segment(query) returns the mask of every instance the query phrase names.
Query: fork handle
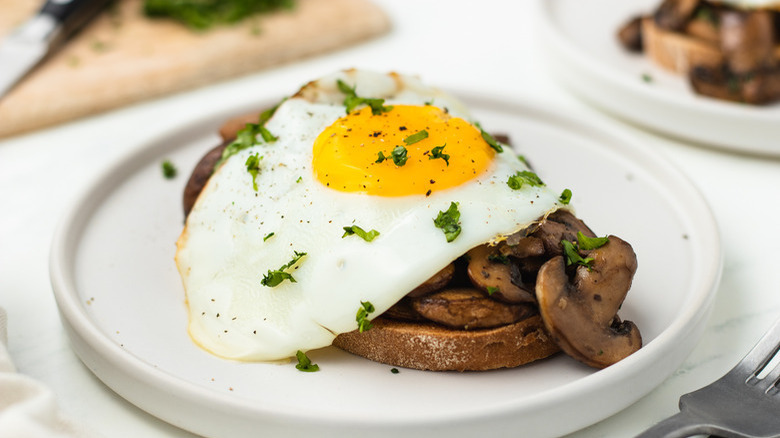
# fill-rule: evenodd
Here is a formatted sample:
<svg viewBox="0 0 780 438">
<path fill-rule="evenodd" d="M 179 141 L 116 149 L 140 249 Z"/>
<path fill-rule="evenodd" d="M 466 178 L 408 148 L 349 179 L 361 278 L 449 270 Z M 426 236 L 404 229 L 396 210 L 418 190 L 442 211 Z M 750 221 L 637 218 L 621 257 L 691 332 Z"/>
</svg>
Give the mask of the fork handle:
<svg viewBox="0 0 780 438">
<path fill-rule="evenodd" d="M 656 424 L 639 435 L 635 438 L 683 438 L 708 432 L 707 427 L 697 418 L 685 412 L 680 412 Z"/>
</svg>

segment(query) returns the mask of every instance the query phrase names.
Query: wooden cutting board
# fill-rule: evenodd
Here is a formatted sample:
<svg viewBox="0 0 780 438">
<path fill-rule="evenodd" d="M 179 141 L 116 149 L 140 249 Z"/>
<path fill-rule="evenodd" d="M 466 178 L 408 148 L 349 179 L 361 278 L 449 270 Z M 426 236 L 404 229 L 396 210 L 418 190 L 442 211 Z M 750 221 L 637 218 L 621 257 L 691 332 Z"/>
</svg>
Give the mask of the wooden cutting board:
<svg viewBox="0 0 780 438">
<path fill-rule="evenodd" d="M 175 22 L 145 18 L 142 12 L 142 0 L 118 0 L 57 52 L 37 68 L 5 96 L 0 98 L 0 138 L 52 125 L 151 98 L 189 89 L 246 74 L 275 65 L 337 49 L 385 33 L 391 26 L 384 12 L 367 0 L 298 0 L 295 9 L 247 19 L 237 25 L 219 27 L 203 32 L 195 32 Z M 40 5 L 38 1 L 0 0 L 0 39 L 34 14 Z"/>
</svg>

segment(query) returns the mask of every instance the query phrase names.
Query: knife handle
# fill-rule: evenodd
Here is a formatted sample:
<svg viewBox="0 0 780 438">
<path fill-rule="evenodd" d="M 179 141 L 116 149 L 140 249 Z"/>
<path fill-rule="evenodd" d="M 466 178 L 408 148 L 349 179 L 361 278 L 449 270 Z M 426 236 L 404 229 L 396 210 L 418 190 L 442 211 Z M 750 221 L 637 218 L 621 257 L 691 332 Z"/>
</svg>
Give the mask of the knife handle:
<svg viewBox="0 0 780 438">
<path fill-rule="evenodd" d="M 61 40 L 65 38 L 87 22 L 103 8 L 108 2 L 108 0 L 47 0 L 38 14 L 48 16 L 54 19 L 59 25 L 57 39 Z"/>
</svg>

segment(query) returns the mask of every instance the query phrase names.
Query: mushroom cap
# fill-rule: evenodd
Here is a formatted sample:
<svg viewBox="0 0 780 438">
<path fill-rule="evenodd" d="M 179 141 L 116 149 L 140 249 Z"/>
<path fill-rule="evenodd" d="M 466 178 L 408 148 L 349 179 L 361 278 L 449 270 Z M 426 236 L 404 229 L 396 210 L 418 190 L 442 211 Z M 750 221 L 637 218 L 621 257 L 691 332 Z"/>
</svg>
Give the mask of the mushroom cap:
<svg viewBox="0 0 780 438">
<path fill-rule="evenodd" d="M 639 349 L 643 343 L 638 328 L 630 321 L 622 321 L 618 318 L 617 313 L 631 285 L 637 266 L 636 256 L 628 243 L 614 236 L 610 236 L 607 244 L 589 252 L 588 256 L 594 258 L 590 268 L 583 266 L 577 267 L 573 279 L 567 275 L 565 261 L 562 256 L 556 256 L 544 264 L 539 272 L 536 285 L 536 293 L 540 311 L 545 327 L 562 350 L 572 357 L 592 367 L 604 368 L 621 360 Z"/>
</svg>

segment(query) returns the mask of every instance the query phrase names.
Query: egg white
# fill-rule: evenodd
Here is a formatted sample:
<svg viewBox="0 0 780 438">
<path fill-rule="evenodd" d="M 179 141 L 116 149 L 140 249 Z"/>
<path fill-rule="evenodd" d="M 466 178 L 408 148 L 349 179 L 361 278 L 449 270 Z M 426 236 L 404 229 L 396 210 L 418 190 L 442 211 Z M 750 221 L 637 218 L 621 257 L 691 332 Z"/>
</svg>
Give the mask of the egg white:
<svg viewBox="0 0 780 438">
<path fill-rule="evenodd" d="M 526 187 L 514 191 L 506 185 L 508 177 L 527 167 L 508 149 L 497 155 L 491 169 L 467 183 L 426 196 L 383 197 L 341 192 L 325 187 L 314 178 L 311 166 L 312 145 L 318 134 L 344 114 L 343 95 L 336 90 L 336 77 L 357 86 L 358 95 L 388 98 L 387 104 L 421 104 L 434 98 L 435 105 L 446 106 L 452 115 L 471 120 L 463 105 L 454 98 L 424 86 L 416 78 L 352 71 L 342 72 L 308 85 L 296 96 L 282 103 L 266 126 L 279 140 L 243 150 L 226 161 L 212 176 L 192 210 L 178 243 L 176 260 L 187 295 L 190 319 L 189 332 L 195 342 L 215 355 L 233 359 L 269 361 L 293 357 L 297 351 L 329 346 L 336 335 L 357 329 L 356 314 L 362 302 L 371 302 L 377 310 L 368 317 L 379 315 L 443 267 L 477 245 L 502 238 L 526 226 L 559 207 L 557 193 L 547 187 Z M 450 244 L 432 221 L 453 202 L 459 203 L 461 234 Z M 261 286 L 262 275 L 291 261 L 295 251 L 307 253 L 290 272 L 297 282 L 285 281 L 276 287 Z M 381 233 L 369 243 L 356 236 L 343 237 L 343 227 L 354 225 Z M 245 165 L 247 157 L 257 152 L 262 158 L 255 192 Z"/>
</svg>

